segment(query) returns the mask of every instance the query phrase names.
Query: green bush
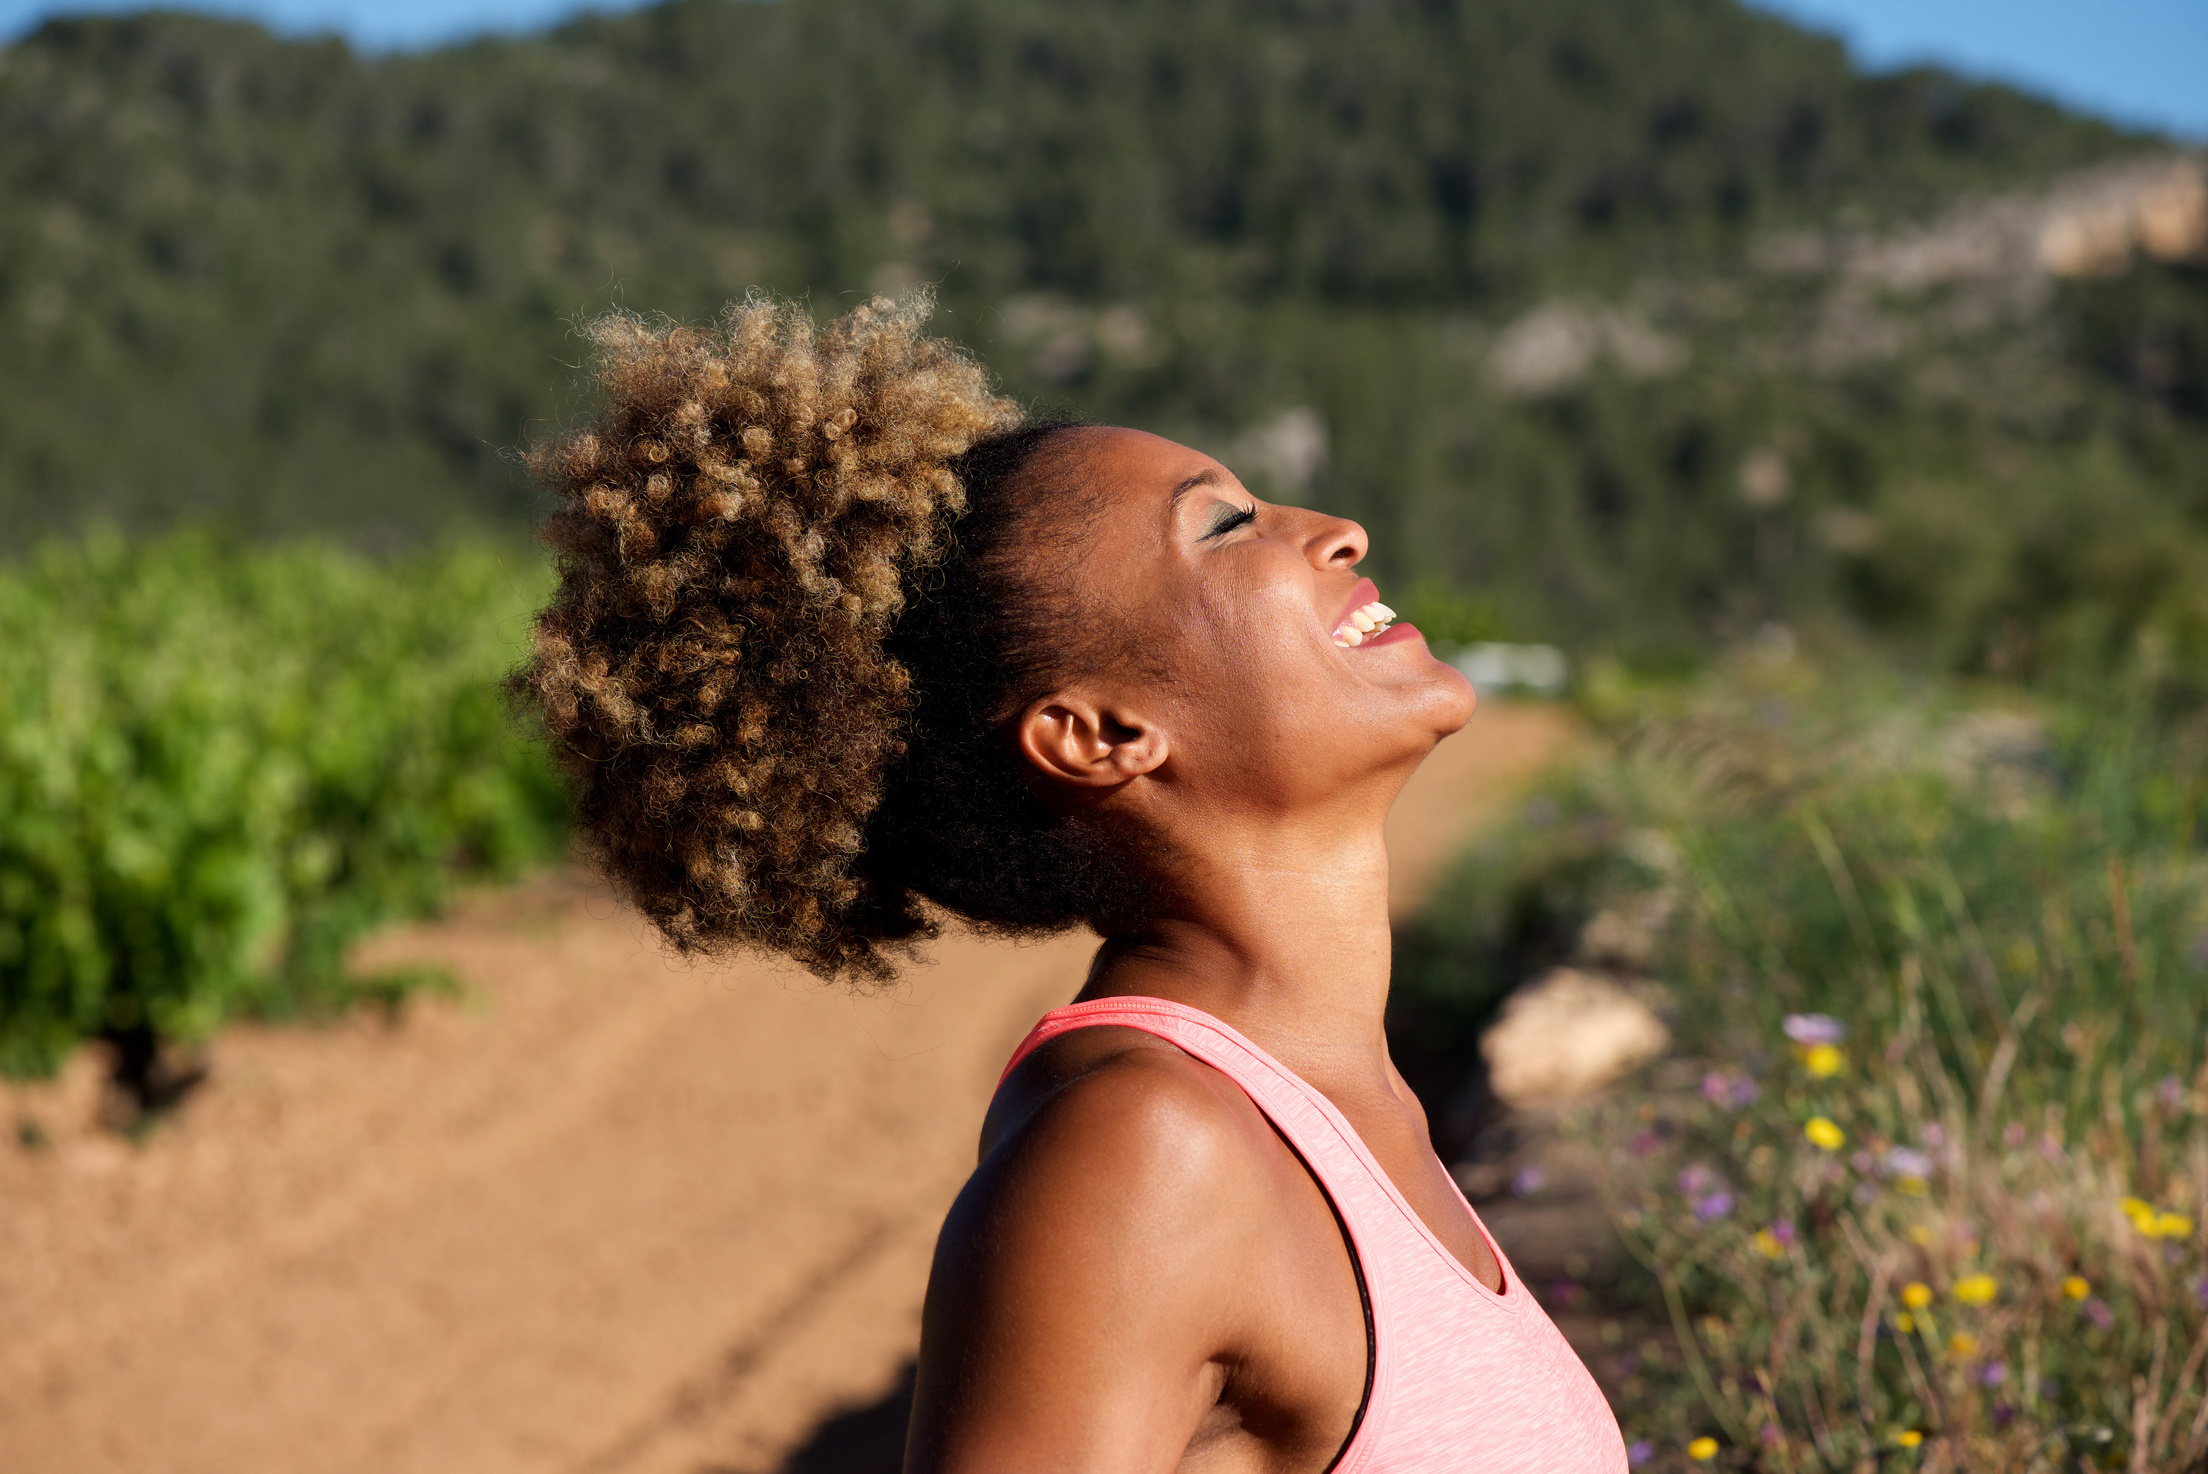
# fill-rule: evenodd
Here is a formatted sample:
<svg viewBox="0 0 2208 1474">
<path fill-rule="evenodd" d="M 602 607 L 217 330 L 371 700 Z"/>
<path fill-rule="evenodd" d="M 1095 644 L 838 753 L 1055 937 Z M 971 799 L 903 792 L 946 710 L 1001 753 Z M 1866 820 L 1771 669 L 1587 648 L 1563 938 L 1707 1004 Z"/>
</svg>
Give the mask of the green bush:
<svg viewBox="0 0 2208 1474">
<path fill-rule="evenodd" d="M 496 683 L 518 656 L 527 614 L 546 588 L 542 566 L 474 547 L 383 563 L 315 544 L 251 550 L 191 534 L 137 544 L 110 537 L 48 546 L 0 577 L 0 1074 L 49 1074 L 80 1040 L 106 1037 L 126 1049 L 203 1038 L 228 1016 L 328 1010 L 365 995 L 393 997 L 409 980 L 348 980 L 341 957 L 347 942 L 378 921 L 430 911 L 462 873 L 504 874 L 555 854 L 564 835 L 564 794 L 538 749 L 515 732 Z"/>
<path fill-rule="evenodd" d="M 1898 1467 L 2195 1471 L 2208 1453 L 2208 874 L 2198 810 L 2208 797 L 2208 741 L 2198 721 L 2115 689 L 2035 700 L 1862 674 L 1843 679 L 1751 657 L 1681 691 L 1593 692 L 1609 745 L 1542 793 L 1464 872 L 1503 887 L 1484 925 L 1471 910 L 1460 988 L 1490 997 L 1514 937 L 1559 937 L 1545 958 L 1654 975 L 1672 998 L 1679 1055 L 1571 1125 L 1609 1155 L 1604 1186 L 1653 1313 L 1672 1324 L 1681 1354 L 1635 1358 L 1620 1413 L 1645 1462 L 1795 1471 Z"/>
</svg>

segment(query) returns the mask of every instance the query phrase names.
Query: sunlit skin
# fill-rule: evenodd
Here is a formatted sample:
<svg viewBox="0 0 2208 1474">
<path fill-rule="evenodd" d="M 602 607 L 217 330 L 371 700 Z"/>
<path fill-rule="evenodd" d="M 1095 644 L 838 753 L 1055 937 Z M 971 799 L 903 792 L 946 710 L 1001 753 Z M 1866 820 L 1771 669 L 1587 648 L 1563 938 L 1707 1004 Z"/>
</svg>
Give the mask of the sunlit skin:
<svg viewBox="0 0 2208 1474">
<path fill-rule="evenodd" d="M 1142 657 L 1075 680 L 1017 714 L 1017 746 L 1047 796 L 1137 824 L 1157 854 L 1155 920 L 1104 941 L 1080 998 L 1154 995 L 1204 1010 L 1236 1028 L 1333 1101 L 1440 1242 L 1492 1289 L 1500 1270 L 1431 1150 L 1424 1113 L 1390 1061 L 1382 1022 L 1391 965 L 1383 820 L 1406 779 L 1437 742 L 1469 720 L 1475 699 L 1466 681 L 1410 631 L 1347 650 L 1331 635 L 1358 594 L 1367 536 L 1354 522 L 1258 501 L 1216 460 L 1152 434 L 1088 428 L 1056 437 L 1043 454 L 1075 457 L 1083 483 L 1103 496 L 1101 514 L 1081 530 L 1075 593 L 1090 618 L 1134 630 Z M 1078 1029 L 1036 1050 L 1007 1080 L 984 1123 L 980 1165 L 945 1224 L 929 1289 L 907 1471 L 1078 1471 L 1082 1474 L 1325 1470 L 1349 1433 L 1366 1384 L 1367 1333 L 1351 1260 L 1324 1193 L 1237 1085 L 1159 1039 L 1127 1028 Z"/>
</svg>

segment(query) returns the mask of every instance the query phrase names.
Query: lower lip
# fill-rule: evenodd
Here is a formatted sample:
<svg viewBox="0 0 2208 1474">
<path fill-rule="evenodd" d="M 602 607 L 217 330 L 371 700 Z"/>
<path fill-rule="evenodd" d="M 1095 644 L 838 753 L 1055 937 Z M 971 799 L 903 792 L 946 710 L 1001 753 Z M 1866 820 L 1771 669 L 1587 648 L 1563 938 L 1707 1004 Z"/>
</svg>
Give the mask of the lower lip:
<svg viewBox="0 0 2208 1474">
<path fill-rule="evenodd" d="M 1415 626 L 1405 623 L 1394 623 L 1383 631 L 1364 640 L 1356 649 L 1370 649 L 1413 640 L 1421 640 L 1422 636 Z"/>
</svg>

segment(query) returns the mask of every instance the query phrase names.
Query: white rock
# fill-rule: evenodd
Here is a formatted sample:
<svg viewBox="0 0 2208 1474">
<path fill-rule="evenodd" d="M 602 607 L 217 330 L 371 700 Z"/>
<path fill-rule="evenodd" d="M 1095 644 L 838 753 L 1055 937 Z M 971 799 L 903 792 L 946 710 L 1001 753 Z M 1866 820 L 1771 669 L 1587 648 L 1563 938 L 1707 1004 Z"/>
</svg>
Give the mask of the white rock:
<svg viewBox="0 0 2208 1474">
<path fill-rule="evenodd" d="M 1504 1104 L 1520 1108 L 1562 1105 L 1594 1095 L 1669 1048 L 1669 1032 L 1647 1003 L 1609 977 L 1572 968 L 1556 968 L 1516 992 L 1505 1004 L 1502 1017 L 1481 1036 L 1480 1050 L 1489 1067 L 1491 1089 Z"/>
</svg>

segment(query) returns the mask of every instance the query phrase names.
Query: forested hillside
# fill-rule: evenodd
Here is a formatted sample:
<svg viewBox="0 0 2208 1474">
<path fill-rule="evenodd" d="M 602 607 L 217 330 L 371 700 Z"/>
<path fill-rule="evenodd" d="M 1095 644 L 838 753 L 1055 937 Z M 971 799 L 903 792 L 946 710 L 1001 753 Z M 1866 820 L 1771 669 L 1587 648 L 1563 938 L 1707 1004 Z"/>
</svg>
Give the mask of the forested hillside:
<svg viewBox="0 0 2208 1474">
<path fill-rule="evenodd" d="M 521 528 L 535 508 L 511 451 L 574 407 L 575 320 L 613 306 L 699 318 L 751 286 L 807 295 L 825 313 L 868 292 L 935 283 L 946 328 L 981 351 L 1014 391 L 1183 436 L 1223 454 L 1266 492 L 1336 505 L 1371 522 L 1383 575 L 1422 580 L 1439 621 L 1663 656 L 1776 619 L 1862 618 L 1944 659 L 2025 669 L 2066 643 L 2188 627 L 2189 589 L 2208 585 L 2208 288 L 2184 227 L 2026 260 L 2060 200 L 2140 187 L 2121 169 L 2168 146 L 1934 71 L 1865 77 L 1836 44 L 1721 0 L 676 0 L 534 37 L 375 60 L 230 24 L 170 15 L 55 21 L 0 55 L 0 548 L 88 519 L 217 518 L 254 531 L 334 530 L 379 547 L 461 527 Z"/>
</svg>

